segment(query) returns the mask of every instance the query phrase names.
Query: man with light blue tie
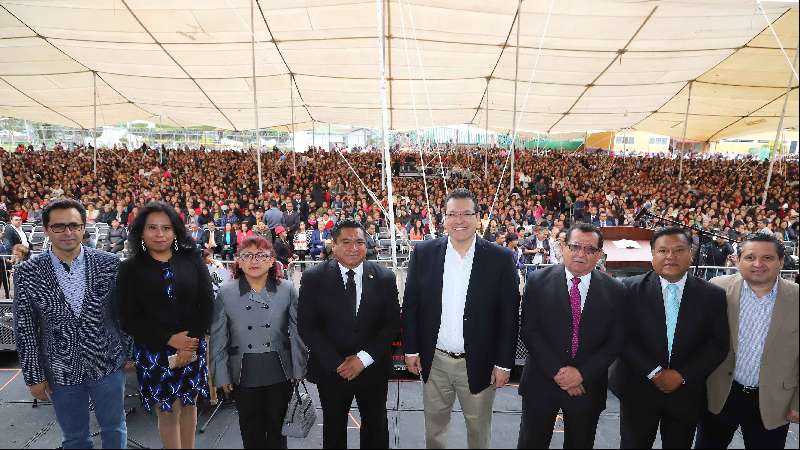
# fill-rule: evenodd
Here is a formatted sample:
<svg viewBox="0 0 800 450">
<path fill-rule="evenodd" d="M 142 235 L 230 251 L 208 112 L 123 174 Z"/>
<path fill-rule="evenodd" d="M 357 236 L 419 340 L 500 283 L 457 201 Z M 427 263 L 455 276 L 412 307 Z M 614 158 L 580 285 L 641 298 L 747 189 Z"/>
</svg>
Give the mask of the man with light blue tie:
<svg viewBox="0 0 800 450">
<path fill-rule="evenodd" d="M 652 448 L 660 425 L 662 448 L 691 448 L 698 422 L 706 410 L 706 380 L 725 358 L 730 345 L 726 298 L 724 290 L 688 273 L 691 265 L 691 237 L 681 228 L 672 227 L 658 230 L 651 239 L 652 260 L 653 270 L 646 274 L 622 280 L 629 290 L 628 304 L 625 310 L 626 344 L 619 360 L 612 369 L 610 382 L 612 391 L 620 398 L 621 448 Z"/>
</svg>

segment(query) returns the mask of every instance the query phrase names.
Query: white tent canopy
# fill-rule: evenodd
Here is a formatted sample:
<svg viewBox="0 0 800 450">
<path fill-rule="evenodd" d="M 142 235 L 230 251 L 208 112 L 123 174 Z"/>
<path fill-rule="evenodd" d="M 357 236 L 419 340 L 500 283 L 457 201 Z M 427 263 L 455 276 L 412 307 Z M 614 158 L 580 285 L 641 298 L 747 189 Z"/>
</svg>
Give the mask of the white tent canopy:
<svg viewBox="0 0 800 450">
<path fill-rule="evenodd" d="M 687 137 L 703 141 L 776 128 L 790 71 L 789 64 L 754 0 L 643 1 L 631 0 L 555 0 L 547 31 L 542 39 L 551 0 L 523 0 L 518 18 L 518 0 L 385 0 L 389 127 L 397 130 L 464 123 L 484 127 L 488 79 L 490 129 L 512 129 L 515 75 L 516 27 L 520 24 L 518 110 L 520 130 L 551 133 L 633 128 L 673 135 L 681 135 L 689 82 L 694 81 Z M 93 128 L 93 80 L 96 74 L 97 126 L 139 119 L 180 126 L 203 125 L 240 130 L 254 128 L 250 16 L 251 0 L 5 0 L 0 5 L 0 115 L 83 128 Z M 315 122 L 381 128 L 376 1 L 346 0 L 258 0 L 255 11 L 255 52 L 259 127 Z M 766 2 L 762 6 L 791 60 L 798 49 L 798 11 L 796 3 Z M 794 78 L 784 127 L 798 127 L 798 82 Z M 537 55 L 539 60 L 529 99 L 524 99 Z"/>
</svg>

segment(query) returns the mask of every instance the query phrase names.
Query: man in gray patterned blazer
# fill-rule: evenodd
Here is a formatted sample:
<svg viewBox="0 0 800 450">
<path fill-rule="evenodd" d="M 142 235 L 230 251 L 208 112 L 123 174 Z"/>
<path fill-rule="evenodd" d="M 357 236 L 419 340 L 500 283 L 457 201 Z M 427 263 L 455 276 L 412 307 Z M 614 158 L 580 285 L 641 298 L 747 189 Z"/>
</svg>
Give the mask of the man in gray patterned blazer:
<svg viewBox="0 0 800 450">
<path fill-rule="evenodd" d="M 114 312 L 114 292 L 119 260 L 112 254 L 84 247 L 81 243 L 85 228 L 86 210 L 75 200 L 63 199 L 50 202 L 43 211 L 43 224 L 52 245 L 51 249 L 21 264 L 15 271 L 14 323 L 17 348 L 25 381 L 34 397 L 40 400 L 51 400 L 63 435 L 63 448 L 92 448 L 89 430 L 89 401 L 93 400 L 103 448 L 126 448 L 126 429 L 124 407 L 125 364 L 127 359 L 126 345 Z"/>
</svg>

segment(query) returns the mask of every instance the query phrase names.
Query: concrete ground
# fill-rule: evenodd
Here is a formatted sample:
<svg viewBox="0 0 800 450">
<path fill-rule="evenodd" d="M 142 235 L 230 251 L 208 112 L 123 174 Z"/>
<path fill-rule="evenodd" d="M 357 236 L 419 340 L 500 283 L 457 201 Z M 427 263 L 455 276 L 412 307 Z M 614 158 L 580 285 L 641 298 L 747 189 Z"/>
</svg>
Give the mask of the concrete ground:
<svg viewBox="0 0 800 450">
<path fill-rule="evenodd" d="M 30 402 L 31 398 L 23 382 L 15 353 L 0 353 L 0 448 L 58 448 L 61 443 L 61 434 L 51 405 L 44 404 L 33 408 Z M 424 422 L 422 410 L 421 382 L 410 380 L 390 381 L 387 405 L 389 410 L 391 448 L 424 448 Z M 520 402 L 515 385 L 499 390 L 494 407 L 493 436 L 493 448 L 516 448 L 520 418 Z M 204 432 L 197 435 L 197 448 L 242 448 L 235 408 L 226 404 Z M 155 417 L 144 413 L 137 398 L 128 398 L 125 407 L 135 409 L 127 418 L 131 449 L 138 445 L 149 448 L 161 448 L 156 427 Z M 596 448 L 619 448 L 619 405 L 617 399 L 609 395 L 608 405 L 600 420 L 596 441 Z M 464 423 L 457 404 L 455 404 L 449 444 L 451 448 L 465 448 L 467 443 Z M 289 448 L 322 448 L 322 413 L 318 411 L 317 425 L 307 439 L 289 439 Z M 349 446 L 356 449 L 359 445 L 358 433 L 360 425 L 360 416 L 354 403 L 349 426 Z M 798 448 L 798 427 L 794 424 L 790 429 L 787 448 Z M 562 448 L 561 422 L 558 422 L 551 448 Z M 131 374 L 128 381 L 128 393 L 134 393 L 136 389 L 135 375 Z M 210 414 L 210 408 L 203 407 L 199 421 L 202 426 Z M 731 448 L 744 448 L 739 432 Z M 319 404 L 315 386 L 309 383 L 309 388 L 318 408 Z M 95 447 L 100 448 L 99 439 L 95 438 Z M 92 430 L 98 430 L 93 419 Z"/>
</svg>

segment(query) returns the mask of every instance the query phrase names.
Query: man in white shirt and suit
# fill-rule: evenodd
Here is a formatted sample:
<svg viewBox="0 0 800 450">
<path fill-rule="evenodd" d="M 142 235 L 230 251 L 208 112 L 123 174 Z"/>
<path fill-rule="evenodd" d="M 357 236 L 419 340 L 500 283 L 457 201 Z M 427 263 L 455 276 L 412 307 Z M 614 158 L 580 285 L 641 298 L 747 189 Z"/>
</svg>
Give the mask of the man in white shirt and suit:
<svg viewBox="0 0 800 450">
<path fill-rule="evenodd" d="M 456 189 L 450 193 L 445 205 L 445 226 L 448 236 L 425 242 L 417 246 L 411 256 L 403 306 L 403 343 L 408 370 L 415 374 L 421 374 L 425 384 L 423 394 L 426 430 L 426 444 L 428 448 L 445 448 L 453 403 L 458 397 L 466 423 L 469 448 L 488 448 L 491 443 L 491 421 L 495 390 L 507 384 L 514 363 L 518 329 L 519 283 L 513 252 L 479 238 L 476 233 L 479 225 L 476 197 L 466 189 Z"/>
</svg>

